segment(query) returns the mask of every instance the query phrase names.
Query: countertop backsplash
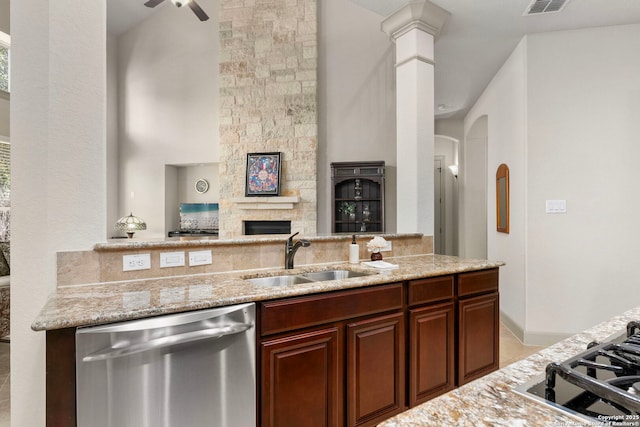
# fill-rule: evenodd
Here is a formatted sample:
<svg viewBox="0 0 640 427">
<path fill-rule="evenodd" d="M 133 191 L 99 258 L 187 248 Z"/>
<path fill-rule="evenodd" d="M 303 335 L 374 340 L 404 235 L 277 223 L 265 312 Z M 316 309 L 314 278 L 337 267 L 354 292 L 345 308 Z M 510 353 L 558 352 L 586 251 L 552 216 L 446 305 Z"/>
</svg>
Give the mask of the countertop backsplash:
<svg viewBox="0 0 640 427">
<path fill-rule="evenodd" d="M 234 239 L 198 238 L 188 237 L 146 241 L 134 239 L 116 240 L 96 244 L 92 250 L 57 252 L 57 287 L 63 286 L 197 274 L 266 268 L 278 268 L 284 266 L 284 246 L 288 235 L 270 235 L 268 236 L 246 236 Z M 348 261 L 351 235 L 309 236 L 297 236 L 311 241 L 310 247 L 300 248 L 295 257 L 295 266 Z M 400 256 L 433 253 L 433 237 L 415 233 L 392 234 L 388 233 L 383 235 L 385 239 L 392 242 L 392 251 L 383 252 L 384 257 Z M 123 271 L 123 255 L 150 254 L 151 268 L 145 270 Z M 187 261 L 185 266 L 160 268 L 160 253 L 183 252 Z M 213 263 L 189 267 L 188 262 L 189 252 L 211 250 Z M 355 235 L 360 248 L 360 260 L 367 260 L 370 255 L 366 248 L 366 243 L 374 236 L 369 234 Z"/>
</svg>

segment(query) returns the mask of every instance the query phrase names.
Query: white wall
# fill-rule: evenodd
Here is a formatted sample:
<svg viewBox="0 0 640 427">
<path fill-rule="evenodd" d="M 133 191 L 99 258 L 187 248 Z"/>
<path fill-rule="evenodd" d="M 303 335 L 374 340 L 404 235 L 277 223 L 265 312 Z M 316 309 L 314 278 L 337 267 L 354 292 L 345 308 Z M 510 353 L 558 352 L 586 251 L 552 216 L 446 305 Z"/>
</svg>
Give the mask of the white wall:
<svg viewBox="0 0 640 427">
<path fill-rule="evenodd" d="M 85 249 L 104 239 L 104 224 L 106 220 L 106 157 L 105 124 L 106 74 L 105 52 L 106 46 L 105 1 L 62 0 L 51 2 L 44 8 L 41 0 L 20 0 L 11 3 L 13 80 L 11 105 L 12 161 L 11 388 L 11 424 L 16 427 L 45 425 L 45 382 L 44 355 L 45 333 L 32 331 L 30 327 L 56 283 L 55 251 Z"/>
<path fill-rule="evenodd" d="M 488 214 L 488 258 L 507 261 L 501 271 L 501 308 L 506 319 L 529 344 L 545 344 L 582 330 L 639 304 L 634 245 L 640 235 L 637 216 L 640 200 L 634 196 L 640 177 L 636 163 L 640 150 L 637 138 L 640 133 L 640 57 L 640 24 L 530 35 L 523 39 L 465 119 L 465 133 L 478 117 L 488 115 Z M 507 235 L 495 232 L 495 170 L 501 162 L 510 167 L 511 201 L 511 233 Z M 554 215 L 545 213 L 545 200 L 567 199 L 568 213 Z"/>
<path fill-rule="evenodd" d="M 114 230 L 114 224 L 118 219 L 126 214 L 120 212 L 118 204 L 119 182 L 118 151 L 118 137 L 119 133 L 118 124 L 118 72 L 117 49 L 117 40 L 115 36 L 107 35 L 107 67 L 106 71 L 107 79 L 107 126 L 106 130 L 107 146 L 107 209 L 106 236 L 109 237 L 119 234 Z"/>
<path fill-rule="evenodd" d="M 396 175 L 395 83 L 393 46 L 390 40 L 379 28 L 383 17 L 367 10 L 347 0 L 318 1 L 319 15 L 319 65 L 318 74 L 319 94 L 318 205 L 318 233 L 331 233 L 331 189 L 330 162 L 342 161 L 383 160 L 387 163 L 386 176 L 385 211 L 386 231 L 395 231 L 396 215 L 395 211 Z"/>
<path fill-rule="evenodd" d="M 640 55 L 640 25 L 623 26 L 533 35 L 528 38 L 527 72 L 528 114 L 528 169 L 527 226 L 528 230 L 527 279 L 527 331 L 532 340 L 549 332 L 567 334 L 581 330 L 639 304 L 636 243 L 640 238 L 638 185 L 640 176 L 637 160 L 640 156 Z M 567 199 L 567 215 L 544 214 L 546 199 Z M 575 303 L 570 310 L 566 308 L 567 301 Z"/>
<path fill-rule="evenodd" d="M 501 312 L 508 318 L 507 323 L 522 330 L 525 326 L 525 261 L 526 221 L 525 213 L 526 191 L 526 102 L 525 84 L 526 74 L 526 37 L 519 44 L 465 118 L 465 142 L 461 151 L 467 150 L 461 174 L 463 186 L 472 185 L 464 175 L 464 171 L 482 162 L 486 162 L 487 189 L 486 210 L 487 255 L 489 259 L 506 261 L 506 265 L 500 269 Z M 495 176 L 498 166 L 502 163 L 507 164 L 510 170 L 510 234 L 498 233 L 496 229 L 495 188 Z M 481 143 L 475 139 L 480 136 L 487 138 L 487 159 L 474 158 L 469 155 L 473 144 Z M 463 211 L 464 223 L 468 224 L 477 214 L 478 206 L 466 204 L 469 194 L 465 193 Z M 472 128 L 478 119 L 484 120 L 484 115 L 488 116 L 481 135 L 473 135 Z M 460 231 L 463 235 L 470 232 L 467 226 Z M 469 191 L 464 187 L 463 192 Z M 471 255 L 463 252 L 465 256 Z"/>
<path fill-rule="evenodd" d="M 148 230 L 135 234 L 139 238 L 162 237 L 165 232 L 165 165 L 218 162 L 218 36 L 217 3 L 213 0 L 202 0 L 198 3 L 210 15 L 210 20 L 201 23 L 188 8 L 178 9 L 171 5 L 161 8 L 138 26 L 118 38 L 119 126 L 119 199 L 108 203 L 118 205 L 119 217 L 131 212 L 147 221 Z"/>
<path fill-rule="evenodd" d="M 455 139 L 459 141 L 463 141 L 464 137 L 464 119 L 453 118 L 445 119 L 439 119 L 438 120 L 436 116 L 435 125 L 435 135 L 444 135 Z"/>
</svg>

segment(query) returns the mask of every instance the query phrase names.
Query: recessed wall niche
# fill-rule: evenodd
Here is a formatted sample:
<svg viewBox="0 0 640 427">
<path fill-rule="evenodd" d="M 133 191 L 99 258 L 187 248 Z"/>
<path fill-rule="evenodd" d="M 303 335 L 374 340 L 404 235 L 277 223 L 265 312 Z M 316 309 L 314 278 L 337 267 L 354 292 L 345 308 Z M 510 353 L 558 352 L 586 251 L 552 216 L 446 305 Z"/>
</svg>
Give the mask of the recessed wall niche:
<svg viewBox="0 0 640 427">
<path fill-rule="evenodd" d="M 179 229 L 180 223 L 180 218 L 179 213 L 180 207 L 180 203 L 218 203 L 220 200 L 220 190 L 219 167 L 219 163 L 208 163 L 204 164 L 184 165 L 165 165 L 165 236 L 168 231 Z M 196 183 L 200 180 L 205 180 L 208 185 L 208 189 L 203 192 L 199 192 L 196 188 Z M 199 187 L 201 191 L 203 187 Z"/>
</svg>

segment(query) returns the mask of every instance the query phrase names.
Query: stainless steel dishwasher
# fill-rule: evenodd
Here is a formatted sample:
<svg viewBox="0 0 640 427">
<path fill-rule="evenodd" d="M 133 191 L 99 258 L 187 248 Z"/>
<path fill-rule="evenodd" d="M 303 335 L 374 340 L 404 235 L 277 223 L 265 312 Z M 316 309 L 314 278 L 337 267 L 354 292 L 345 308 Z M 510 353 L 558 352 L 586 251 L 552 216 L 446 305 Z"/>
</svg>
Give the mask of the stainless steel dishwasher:
<svg viewBox="0 0 640 427">
<path fill-rule="evenodd" d="M 93 327 L 78 328 L 76 334 L 77 427 L 221 427 L 256 426 L 255 321 L 255 305 L 251 303 Z"/>
</svg>

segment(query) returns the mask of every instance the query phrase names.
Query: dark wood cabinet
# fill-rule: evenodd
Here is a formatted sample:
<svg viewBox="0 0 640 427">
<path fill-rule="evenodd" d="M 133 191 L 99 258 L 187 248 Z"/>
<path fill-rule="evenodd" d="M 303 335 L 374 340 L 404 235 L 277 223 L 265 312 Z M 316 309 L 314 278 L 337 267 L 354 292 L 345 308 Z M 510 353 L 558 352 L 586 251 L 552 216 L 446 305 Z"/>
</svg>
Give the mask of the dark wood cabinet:
<svg viewBox="0 0 640 427">
<path fill-rule="evenodd" d="M 499 365 L 499 306 L 498 281 L 498 269 L 462 274 L 458 276 L 458 372 L 457 381 L 458 385 L 462 385 L 498 369 Z"/>
<path fill-rule="evenodd" d="M 385 176 L 385 163 L 381 161 L 371 162 L 331 162 L 332 196 L 333 209 L 332 214 L 332 232 L 337 233 L 384 232 L 385 228 L 384 211 Z"/>
<path fill-rule="evenodd" d="M 405 409 L 405 355 L 404 283 L 378 286 L 260 303 L 261 335 L 260 411 L 263 427 L 300 426 L 371 426 Z"/>
<path fill-rule="evenodd" d="M 455 385 L 454 365 L 455 313 L 455 307 L 452 302 L 410 310 L 410 345 L 409 353 L 410 365 L 409 369 L 410 375 L 409 406 L 414 406 L 453 389 Z"/>
<path fill-rule="evenodd" d="M 455 276 L 450 275 L 412 281 L 408 282 L 409 313 L 409 406 L 414 406 L 453 389 L 455 385 L 455 317 L 454 288 Z"/>
<path fill-rule="evenodd" d="M 404 313 L 396 313 L 389 315 L 355 322 L 347 325 L 347 344 L 346 348 L 347 372 L 346 384 L 347 388 L 347 426 L 372 426 L 383 420 L 404 410 L 405 390 L 405 376 L 404 361 L 405 357 L 404 332 Z"/>
<path fill-rule="evenodd" d="M 75 327 L 56 330 L 46 331 L 46 427 L 76 427 L 76 388 Z"/>
<path fill-rule="evenodd" d="M 343 379 L 341 357 L 341 334 L 339 328 L 331 327 L 306 333 L 296 334 L 276 339 L 267 340 L 261 343 L 261 408 L 260 416 L 263 427 L 298 426 L 321 427 L 342 427 L 343 411 L 342 397 Z"/>
</svg>

